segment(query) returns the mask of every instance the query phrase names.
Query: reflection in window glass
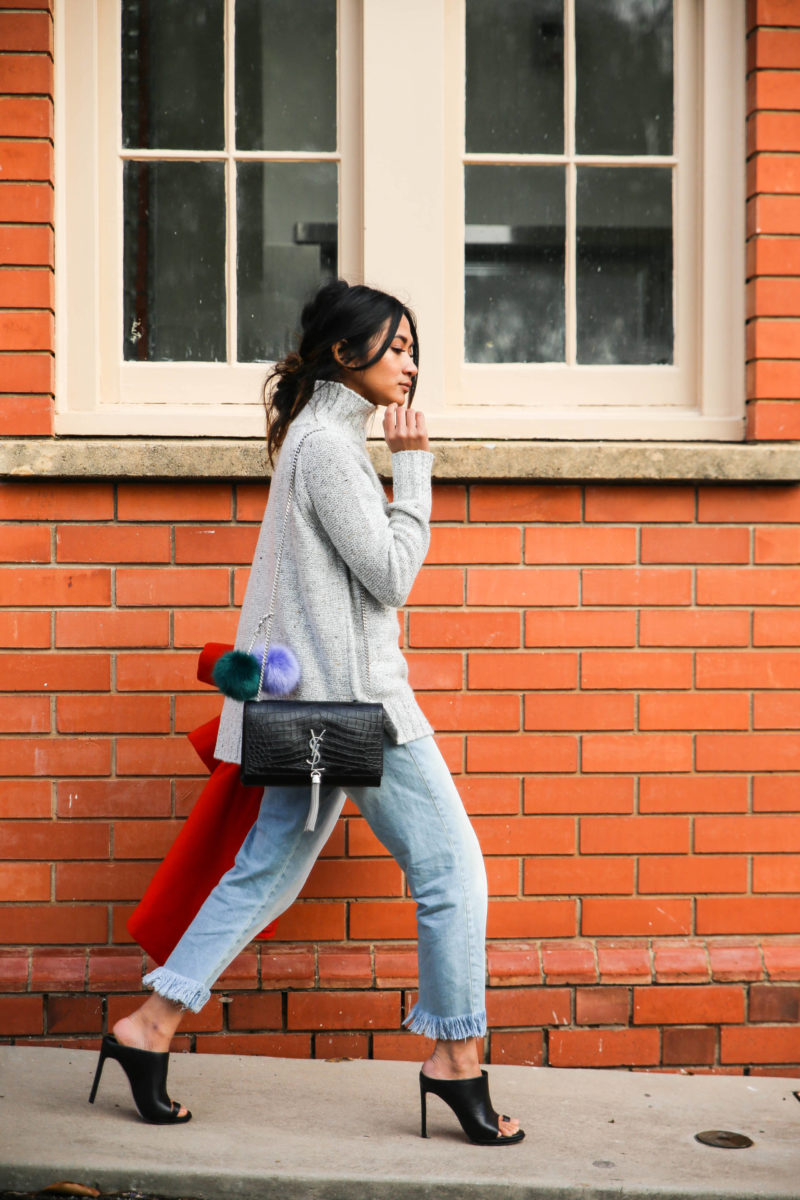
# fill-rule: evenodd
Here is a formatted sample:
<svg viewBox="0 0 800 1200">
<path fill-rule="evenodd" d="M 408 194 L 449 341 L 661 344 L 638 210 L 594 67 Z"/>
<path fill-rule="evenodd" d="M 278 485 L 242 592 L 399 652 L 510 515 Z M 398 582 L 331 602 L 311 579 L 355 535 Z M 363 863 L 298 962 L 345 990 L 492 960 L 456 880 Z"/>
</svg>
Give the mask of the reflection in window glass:
<svg viewBox="0 0 800 1200">
<path fill-rule="evenodd" d="M 481 0 L 467 0 L 466 148 L 468 152 L 563 153 L 563 0 Z"/>
<path fill-rule="evenodd" d="M 291 348 L 297 328 L 298 313 L 304 301 L 322 280 L 337 274 L 337 164 L 333 162 L 301 163 L 245 163 L 238 165 L 237 212 L 238 234 L 238 354 L 241 361 L 271 360 L 282 356 Z"/>
<path fill-rule="evenodd" d="M 576 0 L 575 13 L 576 36 L 576 144 L 580 154 L 625 154 L 670 155 L 673 147 L 673 2 L 667 0 Z"/>
<path fill-rule="evenodd" d="M 336 147 L 336 0 L 295 0 L 235 0 L 236 85 L 236 147 L 246 150 L 303 150 L 334 151 Z"/>
<path fill-rule="evenodd" d="M 597 364 L 620 364 L 671 363 L 673 358 L 672 247 L 672 171 L 668 168 L 609 168 L 579 167 L 577 195 L 577 290 L 578 362 Z"/>
<path fill-rule="evenodd" d="M 564 361 L 565 168 L 558 166 L 473 166 L 466 166 L 465 357 L 469 362 L 531 362 Z"/>
<path fill-rule="evenodd" d="M 192 5 L 184 0 L 122 0 L 122 143 L 125 148 L 221 150 L 224 145 L 224 0 L 206 0 Z"/>
<path fill-rule="evenodd" d="M 226 354 L 225 248 L 225 209 L 224 164 L 213 162 L 128 162 L 124 165 L 124 358 L 137 361 L 224 361 Z"/>
</svg>

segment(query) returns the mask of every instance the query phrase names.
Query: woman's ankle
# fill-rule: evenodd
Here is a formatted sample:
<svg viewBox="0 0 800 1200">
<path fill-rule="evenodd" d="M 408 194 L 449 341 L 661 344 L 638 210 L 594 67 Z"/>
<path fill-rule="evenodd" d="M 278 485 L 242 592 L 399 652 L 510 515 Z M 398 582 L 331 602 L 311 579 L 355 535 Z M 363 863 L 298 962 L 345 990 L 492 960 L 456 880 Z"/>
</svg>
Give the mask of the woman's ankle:
<svg viewBox="0 0 800 1200">
<path fill-rule="evenodd" d="M 476 1039 L 471 1038 L 459 1041 L 438 1040 L 430 1056 L 423 1065 L 424 1073 L 435 1078 L 470 1078 L 480 1074 L 480 1064 Z"/>
</svg>

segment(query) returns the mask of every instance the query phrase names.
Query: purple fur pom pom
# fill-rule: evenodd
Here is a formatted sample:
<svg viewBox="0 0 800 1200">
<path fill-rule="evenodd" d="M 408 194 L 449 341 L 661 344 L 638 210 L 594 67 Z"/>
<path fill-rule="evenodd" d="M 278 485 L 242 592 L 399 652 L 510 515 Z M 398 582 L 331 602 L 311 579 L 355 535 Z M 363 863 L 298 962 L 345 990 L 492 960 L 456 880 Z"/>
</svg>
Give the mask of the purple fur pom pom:
<svg viewBox="0 0 800 1200">
<path fill-rule="evenodd" d="M 283 645 L 273 644 L 269 649 L 264 677 L 264 691 L 272 695 L 281 696 L 290 694 L 298 685 L 300 678 L 300 669 L 298 661 L 292 650 Z M 253 647 L 251 653 L 260 666 L 265 651 L 262 643 Z"/>
</svg>

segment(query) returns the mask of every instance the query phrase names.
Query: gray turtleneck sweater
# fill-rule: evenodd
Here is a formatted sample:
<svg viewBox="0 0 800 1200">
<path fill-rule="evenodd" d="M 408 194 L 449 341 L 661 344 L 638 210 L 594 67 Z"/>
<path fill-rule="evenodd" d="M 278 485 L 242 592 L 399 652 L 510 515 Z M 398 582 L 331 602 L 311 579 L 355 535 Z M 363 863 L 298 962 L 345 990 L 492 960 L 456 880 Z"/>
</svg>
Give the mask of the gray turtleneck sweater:
<svg viewBox="0 0 800 1200">
<path fill-rule="evenodd" d="M 310 401 L 289 427 L 273 477 L 237 631 L 236 648 L 246 650 L 270 600 L 279 538 L 288 495 L 291 463 L 299 440 L 311 430 L 301 446 L 278 585 L 272 644 L 288 645 L 298 657 L 302 677 L 291 698 L 306 700 L 382 701 L 388 734 L 400 744 L 433 732 L 409 688 L 406 664 L 398 644 L 397 608 L 404 604 L 428 549 L 433 455 L 425 451 L 402 451 L 392 454 L 393 501 L 389 504 L 366 451 L 366 426 L 375 409 L 372 404 L 340 383 L 319 382 Z M 215 752 L 218 760 L 240 762 L 242 703 L 229 698 L 225 699 Z"/>
</svg>

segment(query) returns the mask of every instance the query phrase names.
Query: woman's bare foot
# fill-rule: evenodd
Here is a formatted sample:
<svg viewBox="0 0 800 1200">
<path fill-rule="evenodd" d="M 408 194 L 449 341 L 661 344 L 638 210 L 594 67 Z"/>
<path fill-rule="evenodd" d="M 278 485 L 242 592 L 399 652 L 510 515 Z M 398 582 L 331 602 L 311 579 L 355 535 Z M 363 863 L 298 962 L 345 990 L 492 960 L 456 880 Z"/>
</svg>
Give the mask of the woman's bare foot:
<svg viewBox="0 0 800 1200">
<path fill-rule="evenodd" d="M 182 1007 L 153 992 L 137 1010 L 128 1016 L 117 1021 L 113 1027 L 113 1033 L 118 1042 L 128 1047 L 161 1053 L 169 1051 L 171 1040 L 177 1029 L 184 1011 Z M 182 1106 L 178 1116 L 186 1115 L 187 1110 Z"/>
<path fill-rule="evenodd" d="M 422 1072 L 429 1077 L 442 1079 L 460 1079 L 473 1078 L 480 1075 L 481 1070 L 476 1039 L 467 1039 L 462 1041 L 454 1041 L 438 1040 L 430 1057 L 423 1063 Z M 498 1136 L 511 1136 L 519 1130 L 519 1120 L 501 1115 L 498 1121 Z"/>
</svg>

